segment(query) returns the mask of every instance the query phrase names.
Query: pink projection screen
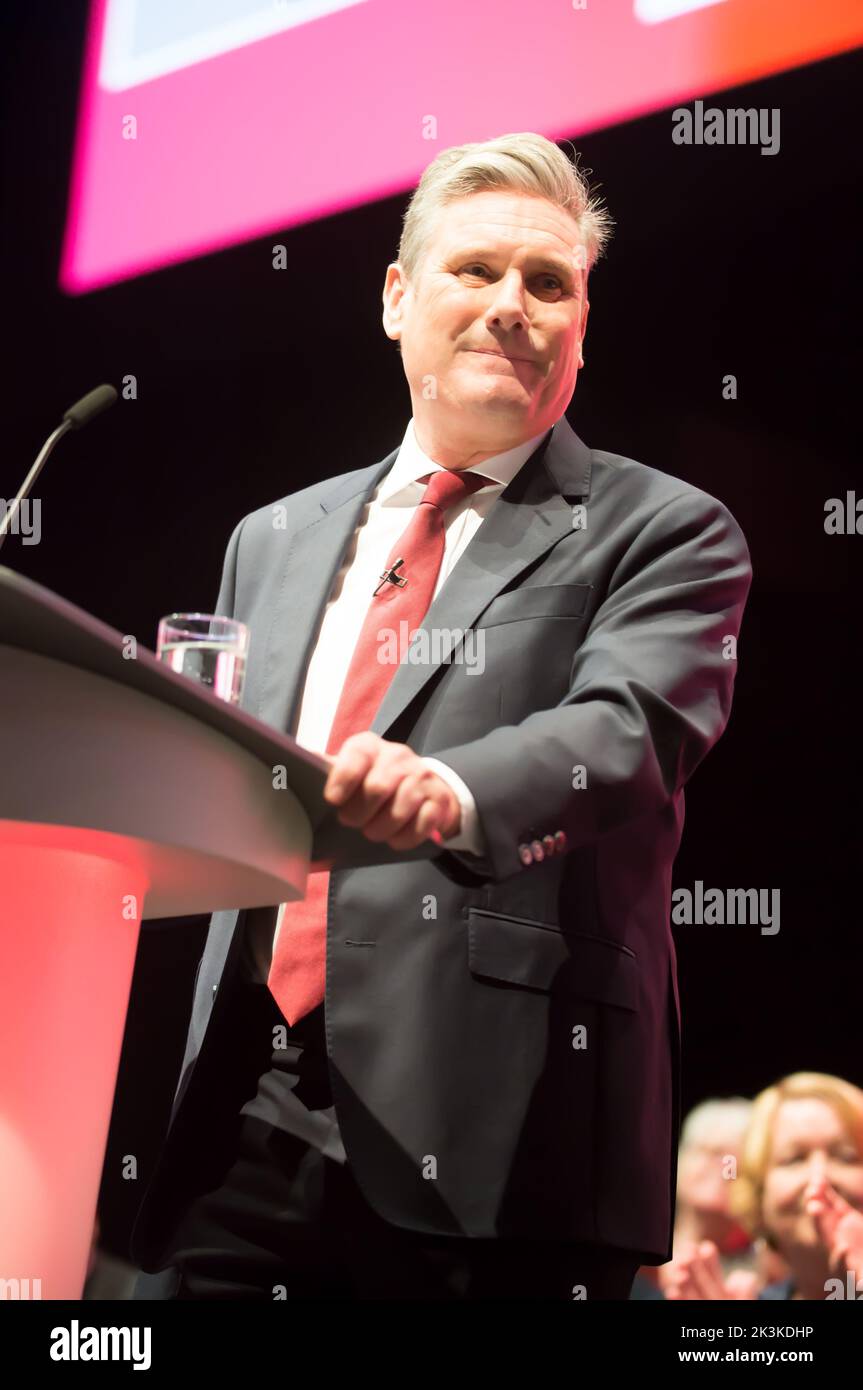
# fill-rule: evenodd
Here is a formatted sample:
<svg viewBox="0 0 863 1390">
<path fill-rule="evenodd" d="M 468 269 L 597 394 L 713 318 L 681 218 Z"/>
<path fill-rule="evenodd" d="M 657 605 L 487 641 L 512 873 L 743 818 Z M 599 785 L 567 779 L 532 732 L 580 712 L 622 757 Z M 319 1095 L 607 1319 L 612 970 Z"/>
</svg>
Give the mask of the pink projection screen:
<svg viewBox="0 0 863 1390">
<path fill-rule="evenodd" d="M 90 19 L 60 285 L 70 293 L 82 292 L 409 189 L 439 149 L 516 130 L 536 130 L 554 139 L 569 138 L 857 46 L 863 39 L 862 0 L 597 0 L 320 0 L 94 0 Z"/>
</svg>

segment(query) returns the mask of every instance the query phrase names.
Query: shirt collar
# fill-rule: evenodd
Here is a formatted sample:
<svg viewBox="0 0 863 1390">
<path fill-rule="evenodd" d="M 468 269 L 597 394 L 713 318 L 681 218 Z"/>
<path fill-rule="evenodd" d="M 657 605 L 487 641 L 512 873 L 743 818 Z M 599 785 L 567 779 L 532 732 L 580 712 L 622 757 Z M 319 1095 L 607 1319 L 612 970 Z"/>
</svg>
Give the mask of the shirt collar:
<svg viewBox="0 0 863 1390">
<path fill-rule="evenodd" d="M 408 424 L 396 459 L 382 482 L 378 496 L 378 502 L 402 504 L 414 499 L 414 484 L 426 474 L 441 469 L 442 465 L 429 458 L 418 445 L 412 417 Z M 469 468 L 468 472 L 476 471 L 492 479 L 499 490 L 507 485 L 535 450 L 548 431 L 544 430 L 527 441 Z"/>
</svg>

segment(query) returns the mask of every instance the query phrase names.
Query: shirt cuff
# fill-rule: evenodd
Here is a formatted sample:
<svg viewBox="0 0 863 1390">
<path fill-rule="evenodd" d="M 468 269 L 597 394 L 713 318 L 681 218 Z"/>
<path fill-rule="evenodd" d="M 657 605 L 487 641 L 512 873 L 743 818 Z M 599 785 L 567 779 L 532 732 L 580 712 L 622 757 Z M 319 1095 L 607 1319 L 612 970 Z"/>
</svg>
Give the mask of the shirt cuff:
<svg viewBox="0 0 863 1390">
<path fill-rule="evenodd" d="M 464 850 L 481 857 L 485 850 L 485 843 L 474 798 L 468 787 L 455 771 L 446 764 L 432 757 L 426 757 L 422 760 L 428 768 L 438 774 L 450 787 L 457 796 L 461 809 L 461 824 L 458 834 L 451 836 L 442 842 L 448 850 Z"/>
</svg>

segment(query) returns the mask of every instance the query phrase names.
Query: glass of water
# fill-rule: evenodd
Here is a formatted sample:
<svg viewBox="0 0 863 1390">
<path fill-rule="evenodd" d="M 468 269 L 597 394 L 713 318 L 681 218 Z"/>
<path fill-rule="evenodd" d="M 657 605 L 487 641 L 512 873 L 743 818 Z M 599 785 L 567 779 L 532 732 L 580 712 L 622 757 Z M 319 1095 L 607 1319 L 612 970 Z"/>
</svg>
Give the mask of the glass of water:
<svg viewBox="0 0 863 1390">
<path fill-rule="evenodd" d="M 218 697 L 236 705 L 241 702 L 249 640 L 248 626 L 238 621 L 214 615 L 195 613 L 175 613 L 161 619 L 158 626 L 157 657 L 175 671 L 210 689 Z"/>
</svg>

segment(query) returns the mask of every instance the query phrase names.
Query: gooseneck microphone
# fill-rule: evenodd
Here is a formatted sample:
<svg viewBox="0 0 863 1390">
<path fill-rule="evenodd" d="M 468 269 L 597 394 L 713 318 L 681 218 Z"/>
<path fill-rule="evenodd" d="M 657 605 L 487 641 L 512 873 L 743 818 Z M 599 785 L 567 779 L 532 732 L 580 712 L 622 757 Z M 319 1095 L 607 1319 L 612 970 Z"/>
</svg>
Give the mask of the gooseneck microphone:
<svg viewBox="0 0 863 1390">
<path fill-rule="evenodd" d="M 58 441 L 69 431 L 80 429 L 118 400 L 118 392 L 112 385 L 103 384 L 89 392 L 66 411 L 61 422 L 48 437 L 15 498 L 0 521 L 0 547 L 14 522 L 22 502 L 26 497 Z"/>
</svg>

